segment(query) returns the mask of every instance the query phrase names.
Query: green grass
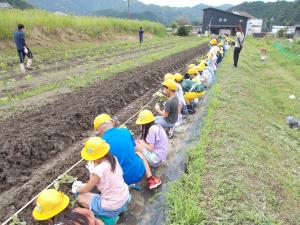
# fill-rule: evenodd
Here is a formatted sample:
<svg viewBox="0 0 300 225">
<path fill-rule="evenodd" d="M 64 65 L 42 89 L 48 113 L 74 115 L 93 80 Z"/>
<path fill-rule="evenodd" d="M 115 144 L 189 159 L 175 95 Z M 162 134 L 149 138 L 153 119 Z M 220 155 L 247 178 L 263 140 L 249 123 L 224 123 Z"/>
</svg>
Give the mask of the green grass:
<svg viewBox="0 0 300 225">
<path fill-rule="evenodd" d="M 37 29 L 47 35 L 55 35 L 64 32 L 70 35 L 76 35 L 80 36 L 83 34 L 92 37 L 100 37 L 104 34 L 120 35 L 125 34 L 136 34 L 141 25 L 147 33 L 151 33 L 157 36 L 165 36 L 166 32 L 165 27 L 161 24 L 153 22 L 112 18 L 100 17 L 79 17 L 70 15 L 66 16 L 58 15 L 49 12 L 36 9 L 21 10 L 17 9 L 10 9 L 8 10 L 1 10 L 0 17 L 0 39 L 7 40 L 11 40 L 13 32 L 14 32 L 18 23 L 23 23 L 26 27 L 27 34 L 30 39 L 34 34 L 34 30 Z"/>
<path fill-rule="evenodd" d="M 124 62 L 120 63 L 114 63 L 113 65 L 109 66 L 85 73 L 79 76 L 73 77 L 57 82 L 49 83 L 33 89 L 26 91 L 21 94 L 13 96 L 5 96 L 5 98 L 0 99 L 0 104 L 2 106 L 11 104 L 17 101 L 23 100 L 31 97 L 39 95 L 43 93 L 57 89 L 62 87 L 74 89 L 87 86 L 97 80 L 105 79 L 116 75 L 121 72 L 138 67 L 161 59 L 176 53 L 196 46 L 207 41 L 206 38 L 199 40 L 199 38 L 189 37 L 191 38 L 181 38 L 175 37 L 178 41 L 176 46 L 172 48 L 160 50 L 160 51 L 150 54 L 146 54 L 133 60 L 128 60 Z M 168 40 L 172 42 L 172 38 Z"/>
<path fill-rule="evenodd" d="M 290 129 L 286 124 L 285 120 L 288 114 L 300 119 L 300 101 L 287 99 L 289 95 L 293 94 L 300 97 L 300 67 L 298 66 L 299 58 L 293 60 L 282 57 L 278 49 L 272 48 L 273 40 L 269 39 L 247 39 L 241 55 L 239 68 L 235 70 L 231 68 L 232 58 L 232 49 L 218 70 L 218 82 L 209 92 L 210 102 L 206 119 L 201 131 L 199 140 L 188 153 L 188 164 L 187 173 L 179 180 L 171 184 L 167 197 L 168 212 L 167 217 L 168 224 L 182 225 L 205 224 L 300 224 L 300 173 L 299 169 L 300 161 L 300 131 Z M 261 63 L 259 55 L 261 48 L 268 48 L 269 59 L 267 63 Z"/>
</svg>

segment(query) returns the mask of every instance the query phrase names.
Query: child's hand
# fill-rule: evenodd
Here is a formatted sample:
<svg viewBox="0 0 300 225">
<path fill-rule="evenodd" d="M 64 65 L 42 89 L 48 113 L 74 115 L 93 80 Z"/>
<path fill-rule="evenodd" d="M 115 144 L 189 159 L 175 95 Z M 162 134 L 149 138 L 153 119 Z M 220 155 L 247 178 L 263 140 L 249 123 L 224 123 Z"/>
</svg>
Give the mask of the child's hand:
<svg viewBox="0 0 300 225">
<path fill-rule="evenodd" d="M 75 194 L 80 187 L 84 185 L 81 181 L 75 181 L 72 186 L 72 193 L 74 193 Z"/>
<path fill-rule="evenodd" d="M 156 110 L 160 109 L 160 105 L 157 103 L 156 102 L 155 107 Z"/>
</svg>

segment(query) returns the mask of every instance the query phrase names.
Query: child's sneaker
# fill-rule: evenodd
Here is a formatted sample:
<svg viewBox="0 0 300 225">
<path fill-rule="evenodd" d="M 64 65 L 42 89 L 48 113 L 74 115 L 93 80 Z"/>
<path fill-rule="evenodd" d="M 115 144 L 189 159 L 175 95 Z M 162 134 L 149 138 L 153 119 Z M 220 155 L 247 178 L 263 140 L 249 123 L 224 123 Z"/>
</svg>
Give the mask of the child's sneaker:
<svg viewBox="0 0 300 225">
<path fill-rule="evenodd" d="M 189 115 L 190 114 L 194 114 L 196 112 L 193 106 L 191 105 L 193 104 L 187 106 L 188 110 Z"/>
<path fill-rule="evenodd" d="M 152 177 L 148 178 L 147 183 L 148 187 L 150 190 L 156 188 L 161 185 L 161 180 L 158 178 L 154 176 L 150 176 Z"/>
</svg>

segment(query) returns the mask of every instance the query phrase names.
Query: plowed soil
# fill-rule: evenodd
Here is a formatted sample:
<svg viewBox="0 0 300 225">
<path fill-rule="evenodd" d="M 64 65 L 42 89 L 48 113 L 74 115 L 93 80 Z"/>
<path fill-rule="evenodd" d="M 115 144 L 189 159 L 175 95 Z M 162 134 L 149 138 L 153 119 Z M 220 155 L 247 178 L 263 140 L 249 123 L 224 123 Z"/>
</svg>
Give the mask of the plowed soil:
<svg viewBox="0 0 300 225">
<path fill-rule="evenodd" d="M 0 217 L 3 221 L 23 205 L 67 168 L 79 159 L 79 150 L 81 146 L 75 150 L 74 145 L 88 136 L 91 129 L 94 117 L 100 113 L 108 113 L 114 115 L 119 111 L 120 121 L 125 122 L 121 119 L 129 118 L 142 104 L 148 100 L 153 92 L 158 88 L 164 73 L 177 70 L 182 70 L 188 62 L 207 51 L 207 44 L 173 55 L 162 60 L 122 73 L 117 76 L 111 78 L 94 84 L 88 87 L 83 88 L 76 92 L 63 95 L 57 100 L 30 111 L 26 111 L 20 115 L 13 116 L 9 119 L 0 121 L 0 125 L 2 129 L 0 140 L 0 154 L 1 158 L 0 175 L 0 197 L 1 201 L 0 206 L 1 210 Z M 126 109 L 124 114 L 120 114 L 120 111 L 130 104 L 131 108 Z"/>
</svg>

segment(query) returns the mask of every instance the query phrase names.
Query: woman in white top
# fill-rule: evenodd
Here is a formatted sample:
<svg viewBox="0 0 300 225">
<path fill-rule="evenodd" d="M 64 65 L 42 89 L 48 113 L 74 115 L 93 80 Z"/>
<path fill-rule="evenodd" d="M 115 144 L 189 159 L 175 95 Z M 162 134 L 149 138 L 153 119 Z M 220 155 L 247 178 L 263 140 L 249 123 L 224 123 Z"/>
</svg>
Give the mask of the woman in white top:
<svg viewBox="0 0 300 225">
<path fill-rule="evenodd" d="M 236 26 L 236 38 L 234 52 L 233 61 L 234 59 L 234 67 L 236 68 L 238 64 L 239 56 L 240 53 L 242 49 L 244 41 L 244 34 L 242 30 L 242 26 L 241 25 L 237 25 L 239 26 Z"/>
</svg>

